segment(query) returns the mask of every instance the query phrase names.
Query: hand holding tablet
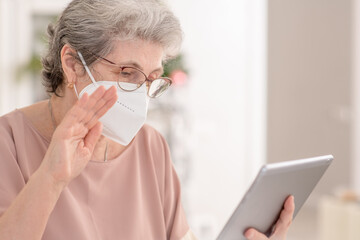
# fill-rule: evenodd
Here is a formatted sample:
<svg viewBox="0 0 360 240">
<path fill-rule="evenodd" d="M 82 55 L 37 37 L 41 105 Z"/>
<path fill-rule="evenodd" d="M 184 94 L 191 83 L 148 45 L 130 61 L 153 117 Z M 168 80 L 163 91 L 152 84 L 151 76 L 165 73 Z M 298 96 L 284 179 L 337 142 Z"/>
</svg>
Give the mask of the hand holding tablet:
<svg viewBox="0 0 360 240">
<path fill-rule="evenodd" d="M 334 156 L 329 155 L 324 156 L 264 165 L 260 170 L 256 178 L 220 234 L 217 239 L 220 240 L 247 240 L 244 234 L 252 240 L 265 240 L 269 239 L 284 240 L 291 221 L 296 215 L 332 161 Z M 294 197 L 295 207 L 293 204 L 293 196 Z"/>
<path fill-rule="evenodd" d="M 279 218 L 274 226 L 274 228 L 270 237 L 269 239 L 264 233 L 259 232 L 255 229 L 251 228 L 245 231 L 244 235 L 247 239 L 252 240 L 265 240 L 270 239 L 269 240 L 273 239 L 280 240 L 284 240 L 286 239 L 286 235 L 290 226 L 292 222 L 294 212 L 295 208 L 294 202 L 294 198 L 293 196 L 289 196 L 286 200 L 284 204 L 284 207 L 281 213 Z"/>
</svg>

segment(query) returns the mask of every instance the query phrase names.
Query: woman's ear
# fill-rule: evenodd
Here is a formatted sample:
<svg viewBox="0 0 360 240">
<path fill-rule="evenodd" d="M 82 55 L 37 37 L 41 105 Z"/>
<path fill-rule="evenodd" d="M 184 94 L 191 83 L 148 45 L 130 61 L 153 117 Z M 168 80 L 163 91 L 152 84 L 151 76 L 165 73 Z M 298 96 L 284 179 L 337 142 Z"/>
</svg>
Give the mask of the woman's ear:
<svg viewBox="0 0 360 240">
<path fill-rule="evenodd" d="M 64 84 L 75 84 L 77 79 L 80 74 L 80 70 L 79 65 L 75 58 L 73 57 L 77 54 L 75 50 L 71 48 L 68 44 L 65 44 L 62 49 L 61 52 L 61 61 L 62 67 L 64 74 L 64 78 L 67 82 Z"/>
</svg>

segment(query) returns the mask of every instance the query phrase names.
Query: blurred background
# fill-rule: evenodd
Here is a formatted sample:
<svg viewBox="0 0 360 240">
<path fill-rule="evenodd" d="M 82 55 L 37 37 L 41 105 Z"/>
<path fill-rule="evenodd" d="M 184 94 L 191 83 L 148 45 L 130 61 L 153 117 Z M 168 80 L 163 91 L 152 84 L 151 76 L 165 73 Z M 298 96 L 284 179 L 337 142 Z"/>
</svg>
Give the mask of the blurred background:
<svg viewBox="0 0 360 240">
<path fill-rule="evenodd" d="M 360 239 L 360 207 L 357 193 L 360 188 L 360 54 L 360 2 L 356 0 L 240 0 L 166 0 L 179 18 L 185 33 L 185 41 L 180 55 L 167 70 L 176 82 L 171 89 L 159 99 L 150 102 L 148 123 L 156 128 L 166 137 L 172 152 L 172 158 L 182 183 L 183 202 L 191 227 L 199 239 L 215 239 L 252 181 L 261 165 L 268 162 L 277 162 L 333 153 L 335 160 L 299 213 L 290 230 L 288 240 L 306 240 Z M 53 22 L 69 1 L 65 0 L 0 0 L 0 115 L 48 97 L 41 84 L 39 58 L 46 48 L 46 26 Z"/>
</svg>

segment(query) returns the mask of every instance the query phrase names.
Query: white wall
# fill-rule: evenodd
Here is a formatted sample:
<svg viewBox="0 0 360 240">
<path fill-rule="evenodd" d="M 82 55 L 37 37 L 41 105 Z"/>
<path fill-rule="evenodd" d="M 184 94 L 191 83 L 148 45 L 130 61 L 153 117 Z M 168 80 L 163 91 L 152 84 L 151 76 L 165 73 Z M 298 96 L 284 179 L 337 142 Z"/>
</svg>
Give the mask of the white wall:
<svg viewBox="0 0 360 240">
<path fill-rule="evenodd" d="M 319 155 L 333 154 L 335 159 L 304 206 L 316 206 L 318 198 L 324 194 L 329 194 L 340 187 L 349 188 L 351 180 L 351 154 L 353 126 L 351 121 L 352 101 L 352 81 L 351 77 L 352 65 L 352 0 L 334 0 L 330 1 L 316 0 L 311 1 L 295 0 L 269 0 L 268 27 L 268 107 L 267 157 L 270 162 L 281 161 Z"/>
<path fill-rule="evenodd" d="M 260 164 L 264 162 L 265 150 L 265 117 L 266 81 L 265 77 L 266 67 L 266 1 L 233 0 L 217 1 L 199 0 L 195 1 L 189 0 L 168 0 L 182 23 L 185 34 L 185 40 L 183 49 L 190 72 L 190 81 L 188 103 L 192 118 L 193 139 L 189 139 L 194 145 L 193 167 L 188 189 L 184 189 L 187 197 L 185 206 L 189 216 L 190 223 L 198 237 L 202 239 L 212 239 L 220 230 L 239 201 Z"/>
<path fill-rule="evenodd" d="M 28 62 L 32 53 L 33 39 L 33 25 L 32 16 L 35 14 L 45 14 L 49 15 L 59 13 L 65 7 L 69 0 L 54 0 L 50 1 L 42 0 L 0 0 L 0 75 L 0 115 L 11 111 L 15 108 L 19 108 L 33 103 L 34 98 L 33 89 L 33 84 L 30 77 L 22 77 L 21 81 L 16 77 L 16 73 L 21 66 Z"/>
<path fill-rule="evenodd" d="M 360 93 L 359 95 L 360 87 L 360 1 L 353 1 L 353 13 L 352 11 L 353 21 L 352 27 L 353 35 L 353 50 L 352 81 L 352 93 L 353 109 L 352 122 L 354 130 L 352 132 L 352 166 L 351 170 L 352 176 L 351 183 L 353 188 L 359 193 L 360 193 L 360 144 Z"/>
</svg>

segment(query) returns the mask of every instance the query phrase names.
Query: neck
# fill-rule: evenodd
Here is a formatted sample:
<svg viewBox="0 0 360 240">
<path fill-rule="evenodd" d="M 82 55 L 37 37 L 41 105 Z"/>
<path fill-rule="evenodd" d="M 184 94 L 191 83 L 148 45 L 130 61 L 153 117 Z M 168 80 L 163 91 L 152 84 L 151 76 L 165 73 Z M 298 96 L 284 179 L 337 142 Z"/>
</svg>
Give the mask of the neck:
<svg viewBox="0 0 360 240">
<path fill-rule="evenodd" d="M 51 113 L 53 117 L 54 121 L 54 124 L 59 125 L 66 114 L 76 102 L 77 100 L 76 96 L 72 96 L 66 91 L 65 90 L 61 98 L 53 94 L 50 99 L 51 109 Z M 67 96 L 67 95 L 69 95 L 71 96 Z"/>
</svg>

